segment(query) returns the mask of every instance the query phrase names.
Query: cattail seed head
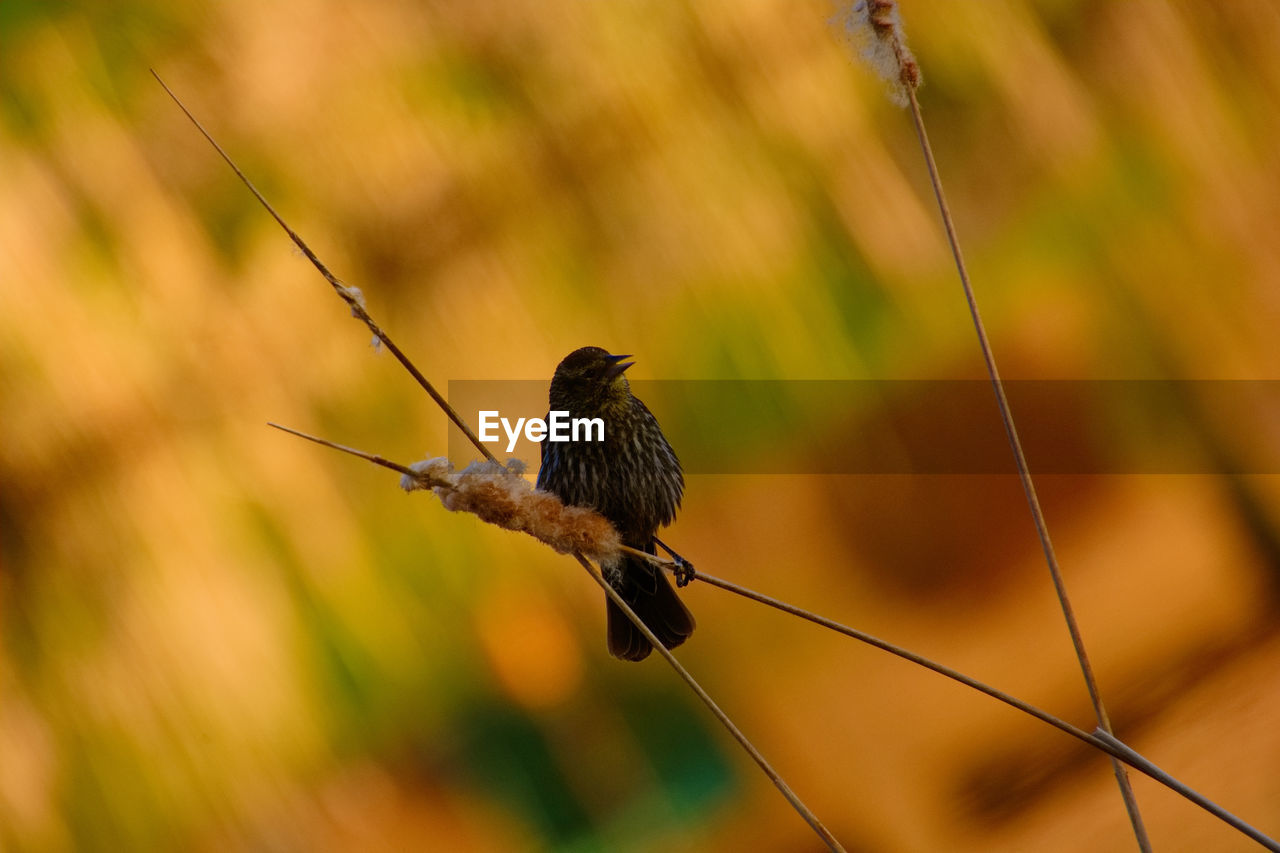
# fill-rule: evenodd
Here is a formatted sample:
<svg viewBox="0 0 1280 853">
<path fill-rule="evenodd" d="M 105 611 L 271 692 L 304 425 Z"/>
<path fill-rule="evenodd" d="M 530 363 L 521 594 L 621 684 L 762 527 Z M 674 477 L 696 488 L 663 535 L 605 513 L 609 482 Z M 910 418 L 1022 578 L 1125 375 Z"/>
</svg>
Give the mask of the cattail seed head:
<svg viewBox="0 0 1280 853">
<path fill-rule="evenodd" d="M 402 475 L 401 487 L 407 491 L 431 489 L 449 511 L 472 513 L 484 521 L 506 529 L 528 533 L 561 553 L 579 553 L 607 567 L 617 562 L 621 555 L 619 534 L 608 520 L 589 508 L 565 506 L 555 494 L 537 489 L 519 475 L 524 466 L 517 460 L 505 467 L 495 462 L 473 462 L 459 473 L 445 457 L 435 457 L 409 466 L 416 476 Z"/>
<path fill-rule="evenodd" d="M 851 3 L 840 0 L 836 17 L 855 51 L 889 86 L 890 97 L 900 106 L 905 106 L 909 99 L 909 92 L 918 88 L 921 80 L 918 64 L 907 46 L 897 4 L 891 0 L 857 0 Z"/>
</svg>

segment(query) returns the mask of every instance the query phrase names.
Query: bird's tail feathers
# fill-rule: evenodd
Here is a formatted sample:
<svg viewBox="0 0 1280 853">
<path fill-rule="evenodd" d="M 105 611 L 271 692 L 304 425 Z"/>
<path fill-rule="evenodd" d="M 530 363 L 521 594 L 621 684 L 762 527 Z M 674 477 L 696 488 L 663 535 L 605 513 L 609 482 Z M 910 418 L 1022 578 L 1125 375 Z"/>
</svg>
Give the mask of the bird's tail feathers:
<svg viewBox="0 0 1280 853">
<path fill-rule="evenodd" d="M 684 642 L 693 632 L 695 625 L 694 617 L 681 601 L 663 572 L 650 564 L 636 557 L 628 557 L 621 566 L 620 581 L 614 584 L 620 595 L 666 648 L 672 649 Z M 606 599 L 608 651 L 614 656 L 629 661 L 643 660 L 652 650 L 651 643 L 611 599 Z"/>
</svg>

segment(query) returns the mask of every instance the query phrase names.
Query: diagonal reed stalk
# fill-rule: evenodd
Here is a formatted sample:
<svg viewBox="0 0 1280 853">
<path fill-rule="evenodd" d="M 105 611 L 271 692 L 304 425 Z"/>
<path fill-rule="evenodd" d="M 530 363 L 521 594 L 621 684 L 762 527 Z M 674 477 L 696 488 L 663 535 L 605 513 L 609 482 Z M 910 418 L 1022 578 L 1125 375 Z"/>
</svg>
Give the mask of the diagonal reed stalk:
<svg viewBox="0 0 1280 853">
<path fill-rule="evenodd" d="M 1112 736 L 1112 729 L 1065 585 L 1014 420 L 970 280 L 916 94 L 921 78 L 918 63 L 907 45 L 900 15 L 895 0 L 857 0 L 845 10 L 845 26 L 867 64 L 890 85 L 891 97 L 900 104 L 909 107 L 939 210 L 1004 428 L 1054 586 L 1086 685 L 1100 730 Z M 1113 756 L 1113 769 L 1140 851 L 1150 853 L 1151 845 L 1124 765 Z"/>
<path fill-rule="evenodd" d="M 1054 586 L 1100 729 L 1110 736 L 1112 729 L 1065 585 L 1021 443 L 969 277 L 916 94 L 921 80 L 919 65 L 907 45 L 896 0 L 856 0 L 843 6 L 843 24 L 862 58 L 890 87 L 890 97 L 900 105 L 909 107 L 948 241 L 994 393 L 1003 425 Z M 1151 845 L 1124 765 L 1113 757 L 1113 769 L 1140 851 L 1150 853 Z"/>
<path fill-rule="evenodd" d="M 670 571 L 680 571 L 706 583 L 811 622 L 873 646 L 956 681 L 1034 717 L 1095 748 L 1107 753 L 1122 771 L 1125 763 L 1193 802 L 1269 850 L 1280 853 L 1280 844 L 1171 776 L 1114 737 L 1109 730 L 1101 726 L 1089 734 L 1046 712 L 952 669 L 878 638 L 757 592 L 693 570 L 691 566 L 631 549 L 623 548 Z M 153 70 L 152 73 L 166 92 L 351 309 L 428 393 L 490 462 L 497 461 L 460 416 L 367 313 L 356 290 L 340 284 L 296 232 L 291 229 L 218 144 Z M 597 568 L 581 554 L 573 555 L 650 642 L 745 750 L 830 850 L 843 853 L 844 848 L 787 784 L 734 723 L 603 578 Z M 410 466 L 273 423 L 273 427 L 318 444 L 347 453 L 415 479 L 424 476 Z M 965 272 L 961 274 L 976 315 Z M 1003 401 L 1003 387 L 995 379 L 998 397 Z M 949 214 L 944 215 L 952 234 Z M 952 243 L 958 259 L 958 244 Z M 986 341 L 979 322 L 980 336 Z M 1005 424 L 1012 429 L 1011 417 Z M 931 173 L 935 172 L 930 154 Z"/>
<path fill-rule="evenodd" d="M 904 659 L 971 688 L 1044 722 L 1085 743 L 1108 754 L 1113 762 L 1126 764 L 1176 792 L 1268 849 L 1280 853 L 1279 843 L 1178 780 L 1100 727 L 1088 733 L 1037 707 L 964 674 L 894 644 L 787 603 L 730 582 L 685 567 L 679 568 L 673 563 L 663 566 L 672 572 L 685 571 L 697 580 L 806 620 Z"/>
<path fill-rule="evenodd" d="M 914 85 L 907 85 L 906 91 L 913 120 L 954 261 L 979 343 L 986 369 L 992 385 L 1000 415 L 1058 600 L 1060 604 L 1100 730 L 1109 736 L 1114 736 L 1111 723 L 1099 691 L 1093 670 L 1066 587 L 1013 416 L 969 277 L 928 136 Z M 1114 754 L 1111 759 L 1116 780 L 1139 847 L 1145 853 L 1151 853 L 1151 844 L 1124 764 Z"/>
<path fill-rule="evenodd" d="M 828 829 L 795 793 L 752 743 L 711 697 L 643 622 L 612 586 L 601 575 L 599 570 L 579 554 L 574 554 L 596 583 L 602 587 L 609 599 L 621 609 L 657 651 L 678 674 L 779 790 L 783 796 L 802 817 L 830 850 L 836 853 L 845 853 L 845 849 Z"/>
<path fill-rule="evenodd" d="M 384 345 L 489 462 L 498 461 L 475 434 L 467 423 L 411 361 L 374 321 L 365 308 L 360 291 L 345 285 L 333 275 L 307 244 L 286 222 L 242 171 L 221 146 L 152 69 L 151 74 L 189 120 L 228 165 L 261 205 L 286 233 L 292 241 L 346 303 L 354 316 L 364 322 L 381 344 Z"/>
</svg>

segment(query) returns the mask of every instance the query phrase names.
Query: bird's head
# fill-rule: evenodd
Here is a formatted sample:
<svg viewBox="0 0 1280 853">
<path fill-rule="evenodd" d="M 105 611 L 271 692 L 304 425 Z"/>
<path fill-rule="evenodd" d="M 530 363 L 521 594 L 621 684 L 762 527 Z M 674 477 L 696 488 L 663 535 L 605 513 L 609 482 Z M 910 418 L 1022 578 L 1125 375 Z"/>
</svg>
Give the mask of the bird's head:
<svg viewBox="0 0 1280 853">
<path fill-rule="evenodd" d="M 589 346 L 575 350 L 560 362 L 551 381 L 550 402 L 552 410 L 567 410 L 574 415 L 594 414 L 616 406 L 629 404 L 631 393 L 625 371 L 634 364 L 628 355 L 613 355 L 599 347 Z"/>
</svg>

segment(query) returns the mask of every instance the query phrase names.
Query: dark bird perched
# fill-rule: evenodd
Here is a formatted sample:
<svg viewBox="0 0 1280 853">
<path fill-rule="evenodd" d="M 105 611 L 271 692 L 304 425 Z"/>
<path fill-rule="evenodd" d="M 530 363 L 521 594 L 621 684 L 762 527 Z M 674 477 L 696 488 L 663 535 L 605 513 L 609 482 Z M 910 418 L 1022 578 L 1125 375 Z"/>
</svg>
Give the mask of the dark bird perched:
<svg viewBox="0 0 1280 853">
<path fill-rule="evenodd" d="M 650 410 L 632 394 L 624 372 L 634 363 L 597 347 L 583 347 L 569 354 L 557 367 L 549 389 L 550 411 L 567 411 L 570 418 L 601 418 L 604 426 L 603 441 L 542 442 L 538 488 L 555 493 L 565 504 L 593 508 L 615 525 L 625 545 L 653 554 L 657 530 L 674 519 L 685 486 L 679 461 Z M 696 623 L 676 594 L 662 570 L 639 557 L 624 555 L 620 562 L 604 570 L 606 579 L 666 648 L 674 648 L 689 637 Z M 606 599 L 609 653 L 621 659 L 639 661 L 648 656 L 653 646 L 612 600 Z"/>
</svg>

